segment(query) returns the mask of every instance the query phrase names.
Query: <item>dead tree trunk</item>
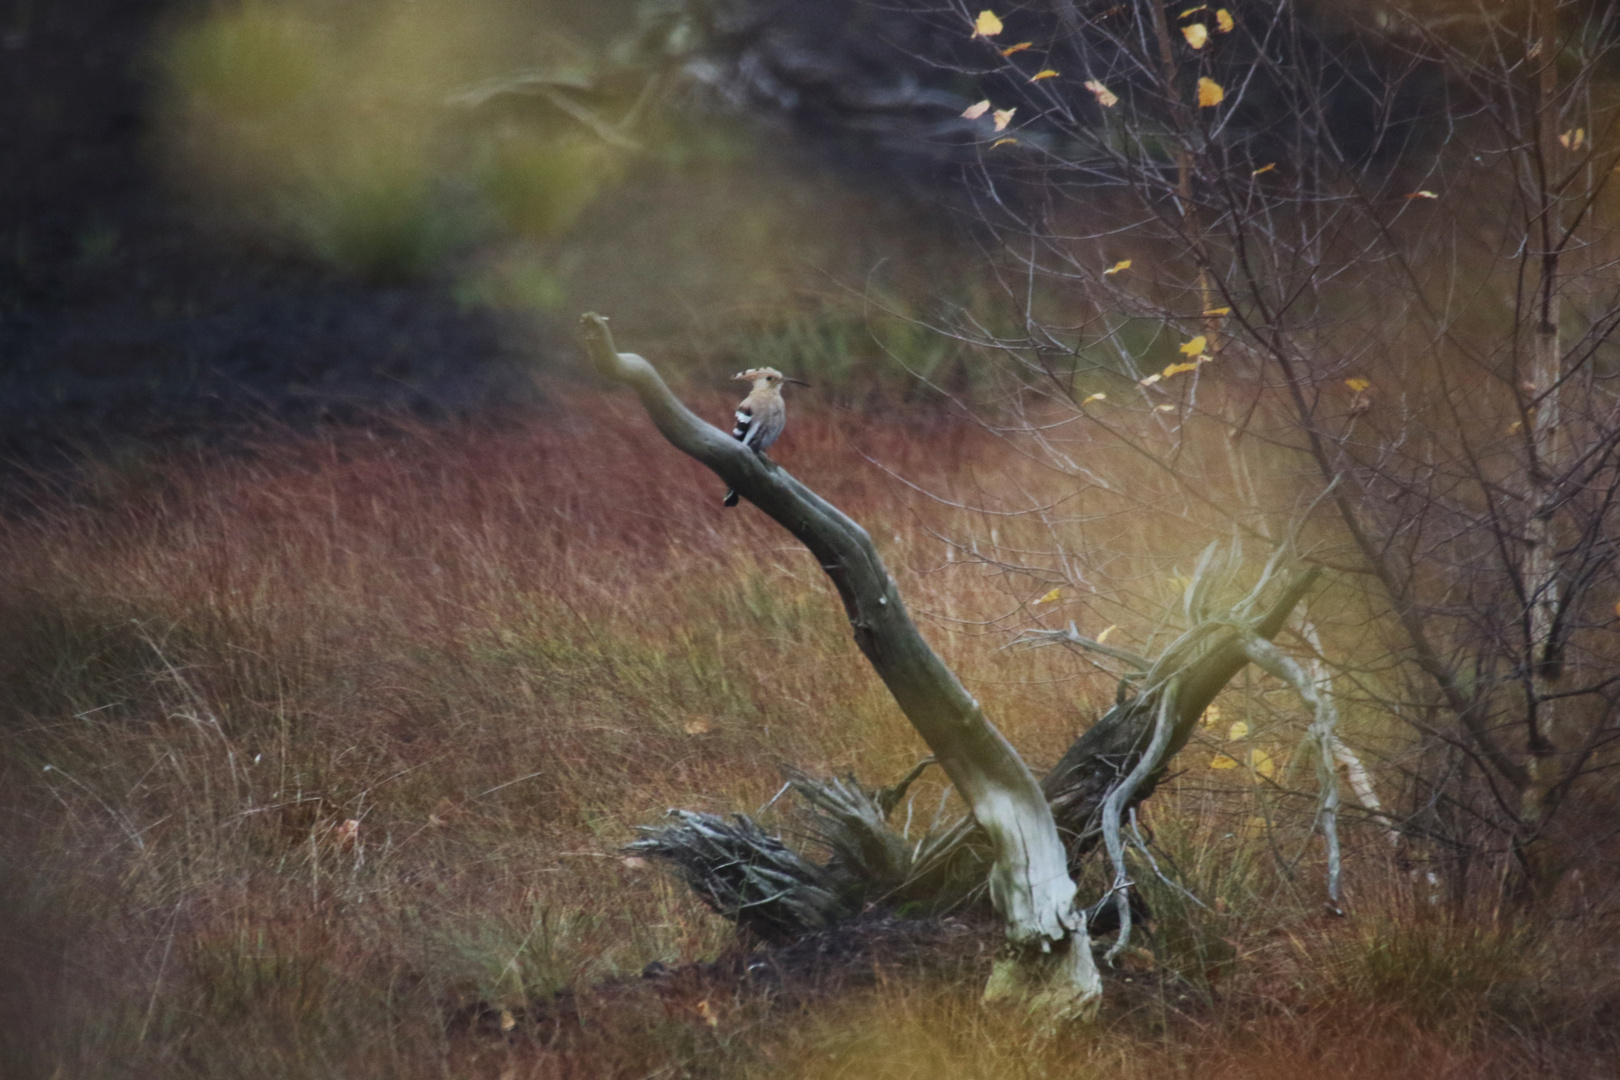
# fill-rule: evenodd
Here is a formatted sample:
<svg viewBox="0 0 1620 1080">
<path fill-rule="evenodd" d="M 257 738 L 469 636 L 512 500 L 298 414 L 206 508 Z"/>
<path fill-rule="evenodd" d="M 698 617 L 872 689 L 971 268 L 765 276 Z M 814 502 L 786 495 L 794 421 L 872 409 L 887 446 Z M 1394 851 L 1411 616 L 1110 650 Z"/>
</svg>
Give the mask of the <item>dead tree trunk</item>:
<svg viewBox="0 0 1620 1080">
<path fill-rule="evenodd" d="M 1201 621 L 1155 661 L 1122 655 L 1123 650 L 1111 650 L 1114 655 L 1136 665 L 1141 672 L 1142 694 L 1117 704 L 1076 740 L 1042 782 L 1074 861 L 1087 854 L 1102 837 L 1103 804 L 1122 776 L 1133 771 L 1154 733 L 1159 689 L 1173 679 L 1178 683 L 1168 740 L 1144 779 L 1130 797 L 1129 806 L 1148 799 L 1177 753 L 1184 747 L 1202 714 L 1222 689 L 1250 660 L 1247 645 L 1252 639 L 1271 641 L 1320 574 L 1313 568 L 1296 576 L 1263 612 L 1250 616 L 1244 606 L 1218 620 Z M 1054 637 L 1086 647 L 1094 643 L 1066 634 Z"/>
<path fill-rule="evenodd" d="M 582 337 L 592 363 L 602 375 L 633 388 L 655 425 L 671 444 L 714 471 L 720 479 L 784 527 L 809 548 L 840 593 L 858 645 L 968 805 L 994 854 L 989 876 L 991 898 L 1004 923 L 1008 950 L 992 975 L 986 997 L 1021 997 L 1051 1017 L 1090 1017 L 1102 993 L 1083 914 L 1075 906 L 1076 887 L 1067 870 L 1067 856 L 1045 795 L 1027 766 L 953 674 L 920 636 L 866 531 L 775 464 L 694 415 L 675 398 L 651 364 L 639 356 L 616 352 L 605 318 L 590 313 L 582 318 Z"/>
<path fill-rule="evenodd" d="M 821 841 L 830 857 L 819 863 L 791 849 L 741 814 L 733 822 L 708 814 L 672 811 L 676 824 L 646 828 L 631 850 L 666 862 L 710 907 L 766 941 L 782 942 L 851 919 L 874 907 L 937 914 L 979 907 L 993 868 L 994 851 L 971 819 L 929 826 L 918 840 L 892 829 L 888 820 L 930 758 L 893 787 L 871 791 L 853 777 L 818 779 L 789 769 L 789 785 L 802 800 L 809 833 Z M 1062 644 L 1106 653 L 1133 669 L 1124 682 L 1139 689 L 1114 707 L 1076 741 L 1043 781 L 1058 830 L 1068 847 L 1070 875 L 1078 877 L 1083 861 L 1099 842 L 1107 846 L 1115 885 L 1091 914 L 1093 932 L 1119 931 L 1111 956 L 1128 945 L 1134 892 L 1126 875 L 1123 824 L 1132 809 L 1151 795 L 1211 700 L 1246 663 L 1254 662 L 1294 686 L 1314 714 L 1309 740 L 1316 751 L 1322 790 L 1321 826 L 1329 845 L 1328 905 L 1338 911 L 1337 832 L 1338 781 L 1332 761 L 1349 752 L 1333 735 L 1334 711 L 1328 691 L 1269 643 L 1319 575 L 1315 569 L 1294 575 L 1263 610 L 1257 603 L 1277 576 L 1277 557 L 1242 603 L 1217 613 L 1188 602 L 1192 627 L 1153 660 L 1082 637 L 1074 630 L 1031 632 L 1022 641 L 1031 646 Z M 1207 555 L 1196 573 L 1192 596 L 1213 591 L 1218 578 Z M 1379 809 L 1363 772 L 1356 798 L 1370 811 Z M 1228 571 L 1241 562 L 1233 552 Z"/>
</svg>

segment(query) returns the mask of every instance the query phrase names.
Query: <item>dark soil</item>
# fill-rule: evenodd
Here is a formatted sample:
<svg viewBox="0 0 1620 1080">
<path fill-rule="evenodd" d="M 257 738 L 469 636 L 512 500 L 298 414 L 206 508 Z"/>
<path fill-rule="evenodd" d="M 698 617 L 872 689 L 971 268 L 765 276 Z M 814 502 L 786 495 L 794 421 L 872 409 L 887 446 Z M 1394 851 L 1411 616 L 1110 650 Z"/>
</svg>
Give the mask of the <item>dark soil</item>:
<svg viewBox="0 0 1620 1080">
<path fill-rule="evenodd" d="M 534 401 L 535 353 L 485 311 L 463 311 L 439 281 L 380 288 L 338 278 L 319 267 L 210 236 L 162 182 L 151 147 L 152 41 L 164 18 L 187 5 L 150 0 L 54 0 L 13 6 L 0 17 L 0 71 L 5 119 L 0 128 L 0 451 L 7 467 L 48 468 L 134 440 L 216 437 L 247 421 L 304 425 L 400 409 L 431 418 Z"/>
<path fill-rule="evenodd" d="M 653 963 L 637 978 L 615 980 L 587 988 L 571 988 L 523 1007 L 505 1008 L 482 1001 L 452 1011 L 450 1030 L 478 1037 L 499 1036 L 564 1047 L 583 1038 L 582 1016 L 600 1017 L 605 1011 L 634 1015 L 648 1010 L 700 1025 L 737 1009 L 797 1007 L 834 993 L 873 986 L 886 976 L 983 982 L 989 971 L 998 935 L 992 927 L 954 920 L 932 921 L 899 919 L 885 915 L 806 935 L 791 943 L 752 950 L 740 947 L 714 961 L 669 968 Z"/>
<path fill-rule="evenodd" d="M 875 911 L 867 916 L 777 945 L 750 949 L 741 944 L 715 961 L 669 968 L 655 962 L 637 978 L 612 980 L 589 987 L 575 988 L 519 1006 L 477 1002 L 450 1009 L 448 1027 L 453 1040 L 464 1040 L 469 1053 L 499 1045 L 512 1052 L 543 1052 L 549 1056 L 601 1063 L 612 1048 L 632 1045 L 634 1037 L 672 1024 L 698 1033 L 726 1031 L 768 1021 L 769 1017 L 817 1007 L 849 993 L 888 985 L 979 993 L 987 979 L 1001 939 L 1001 929 L 991 921 L 903 919 Z M 1107 1013 L 1116 1020 L 1140 1015 L 1160 1024 L 1169 1015 L 1190 1016 L 1204 1009 L 1203 997 L 1174 975 L 1135 963 L 1118 969 L 1104 968 Z"/>
</svg>

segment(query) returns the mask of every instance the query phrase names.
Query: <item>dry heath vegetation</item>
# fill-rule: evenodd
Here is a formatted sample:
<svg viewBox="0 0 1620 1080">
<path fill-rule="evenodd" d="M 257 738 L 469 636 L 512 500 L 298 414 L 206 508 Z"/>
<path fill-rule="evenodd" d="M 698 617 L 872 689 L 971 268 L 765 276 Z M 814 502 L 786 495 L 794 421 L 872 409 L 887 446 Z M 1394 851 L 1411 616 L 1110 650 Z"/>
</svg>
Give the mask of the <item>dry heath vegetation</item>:
<svg viewBox="0 0 1620 1080">
<path fill-rule="evenodd" d="M 1039 1041 L 1018 1016 L 983 1009 L 976 977 L 955 979 L 877 962 L 864 978 L 783 997 L 721 975 L 736 946 L 729 925 L 619 847 L 669 807 L 756 811 L 775 795 L 782 763 L 888 783 L 924 752 L 850 642 L 835 597 L 810 559 L 753 510 L 722 513 L 714 478 L 673 454 L 642 421 L 607 423 L 617 399 L 576 390 L 525 423 L 273 439 L 228 460 L 153 452 L 94 467 L 80 486 L 37 501 L 5 524 L 2 659 L 5 1075 L 1133 1076 L 1600 1075 L 1616 989 L 1601 924 L 1590 918 L 1517 930 L 1483 912 L 1443 911 L 1398 863 L 1378 826 L 1348 828 L 1350 917 L 1323 917 L 1308 800 L 1290 796 L 1288 753 L 1302 720 L 1282 689 L 1257 678 L 1231 688 L 1176 781 L 1147 806 L 1163 878 L 1142 874 L 1156 928 L 1111 981 L 1111 1000 L 1098 1026 Z M 937 644 L 1038 769 L 1112 699 L 1112 684 L 1060 649 L 1007 650 L 1008 632 L 1049 610 L 1140 642 L 1155 628 L 1126 614 L 1175 584 L 1099 576 L 1096 596 L 1069 596 L 961 557 L 947 536 L 1017 553 L 1023 523 L 960 510 L 892 481 L 876 461 L 947 500 L 990 501 L 1008 484 L 1038 491 L 1040 471 L 976 428 L 902 415 L 879 427 L 802 408 L 782 460 L 869 525 Z M 1100 511 L 1111 544 L 1179 556 L 1174 536 Z M 1208 768 L 1252 742 L 1282 769 Z M 912 808 L 925 821 L 945 793 L 924 784 Z M 654 962 L 676 974 L 654 994 L 640 972 Z M 1399 740 L 1363 718 L 1354 738 Z M 764 820 L 792 829 L 780 803 Z"/>
</svg>

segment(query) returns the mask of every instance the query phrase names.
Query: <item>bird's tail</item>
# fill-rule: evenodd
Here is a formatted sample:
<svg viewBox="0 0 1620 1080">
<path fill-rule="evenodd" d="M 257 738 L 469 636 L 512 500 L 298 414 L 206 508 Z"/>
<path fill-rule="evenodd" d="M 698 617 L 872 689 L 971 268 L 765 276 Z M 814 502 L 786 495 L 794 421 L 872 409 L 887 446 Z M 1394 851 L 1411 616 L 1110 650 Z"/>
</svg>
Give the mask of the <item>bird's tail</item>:
<svg viewBox="0 0 1620 1080">
<path fill-rule="evenodd" d="M 724 507 L 733 507 L 737 505 L 739 500 L 739 496 L 735 489 L 729 489 L 726 494 L 723 501 Z"/>
</svg>

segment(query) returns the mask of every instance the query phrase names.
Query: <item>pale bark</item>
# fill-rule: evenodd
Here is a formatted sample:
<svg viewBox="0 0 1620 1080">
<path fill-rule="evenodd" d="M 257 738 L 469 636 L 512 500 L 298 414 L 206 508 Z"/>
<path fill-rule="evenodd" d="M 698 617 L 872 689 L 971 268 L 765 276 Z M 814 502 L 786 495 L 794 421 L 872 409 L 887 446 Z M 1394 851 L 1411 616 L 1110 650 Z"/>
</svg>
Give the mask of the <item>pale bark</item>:
<svg viewBox="0 0 1620 1080">
<path fill-rule="evenodd" d="M 866 531 L 780 467 L 696 416 L 675 398 L 651 364 L 638 355 L 616 352 L 605 318 L 590 313 L 582 318 L 582 337 L 592 363 L 602 375 L 633 388 L 654 424 L 672 445 L 714 471 L 721 480 L 783 526 L 811 550 L 840 593 L 858 645 L 968 805 L 992 845 L 994 861 L 989 880 L 991 898 L 1004 923 L 1009 948 L 986 989 L 987 998 L 1022 998 L 1051 1018 L 1091 1017 L 1101 996 L 1101 984 L 1054 819 L 1039 784 L 1013 748 L 985 716 L 978 703 L 920 636 Z"/>
<path fill-rule="evenodd" d="M 1536 0 L 1532 13 L 1532 32 L 1527 57 L 1535 77 L 1536 149 L 1526 166 L 1526 196 L 1538 213 L 1531 229 L 1538 277 L 1533 319 L 1530 371 L 1525 384 L 1528 446 L 1528 461 L 1522 495 L 1525 505 L 1523 585 L 1527 607 L 1527 644 L 1530 695 L 1527 782 L 1520 796 L 1520 815 L 1526 834 L 1516 846 L 1526 875 L 1527 895 L 1546 891 L 1551 874 L 1537 864 L 1541 855 L 1529 851 L 1544 820 L 1552 789 L 1561 778 L 1557 753 L 1559 740 L 1556 687 L 1562 668 L 1557 622 L 1560 589 L 1555 516 L 1562 467 L 1561 398 L 1562 379 L 1560 257 L 1566 242 L 1558 177 L 1563 164 L 1559 141 L 1557 0 Z"/>
<path fill-rule="evenodd" d="M 1129 947 L 1132 929 L 1132 915 L 1127 891 L 1132 885 L 1128 875 L 1121 827 L 1126 807 L 1132 805 L 1136 793 L 1152 774 L 1162 766 L 1174 729 L 1176 687 L 1173 681 L 1160 692 L 1151 739 L 1136 764 L 1113 788 L 1103 802 L 1101 828 L 1114 874 L 1111 890 L 1120 922 L 1120 929 L 1115 943 L 1108 951 L 1106 958 L 1110 964 Z"/>
<path fill-rule="evenodd" d="M 1327 847 L 1327 889 L 1329 910 L 1342 915 L 1340 886 L 1342 862 L 1338 826 L 1338 813 L 1341 801 L 1335 758 L 1337 712 L 1331 696 L 1297 663 L 1268 641 L 1255 637 L 1245 643 L 1246 654 L 1257 666 L 1290 684 L 1312 710 L 1313 718 L 1308 730 L 1308 738 L 1314 750 L 1320 793 L 1319 821 Z"/>
</svg>

